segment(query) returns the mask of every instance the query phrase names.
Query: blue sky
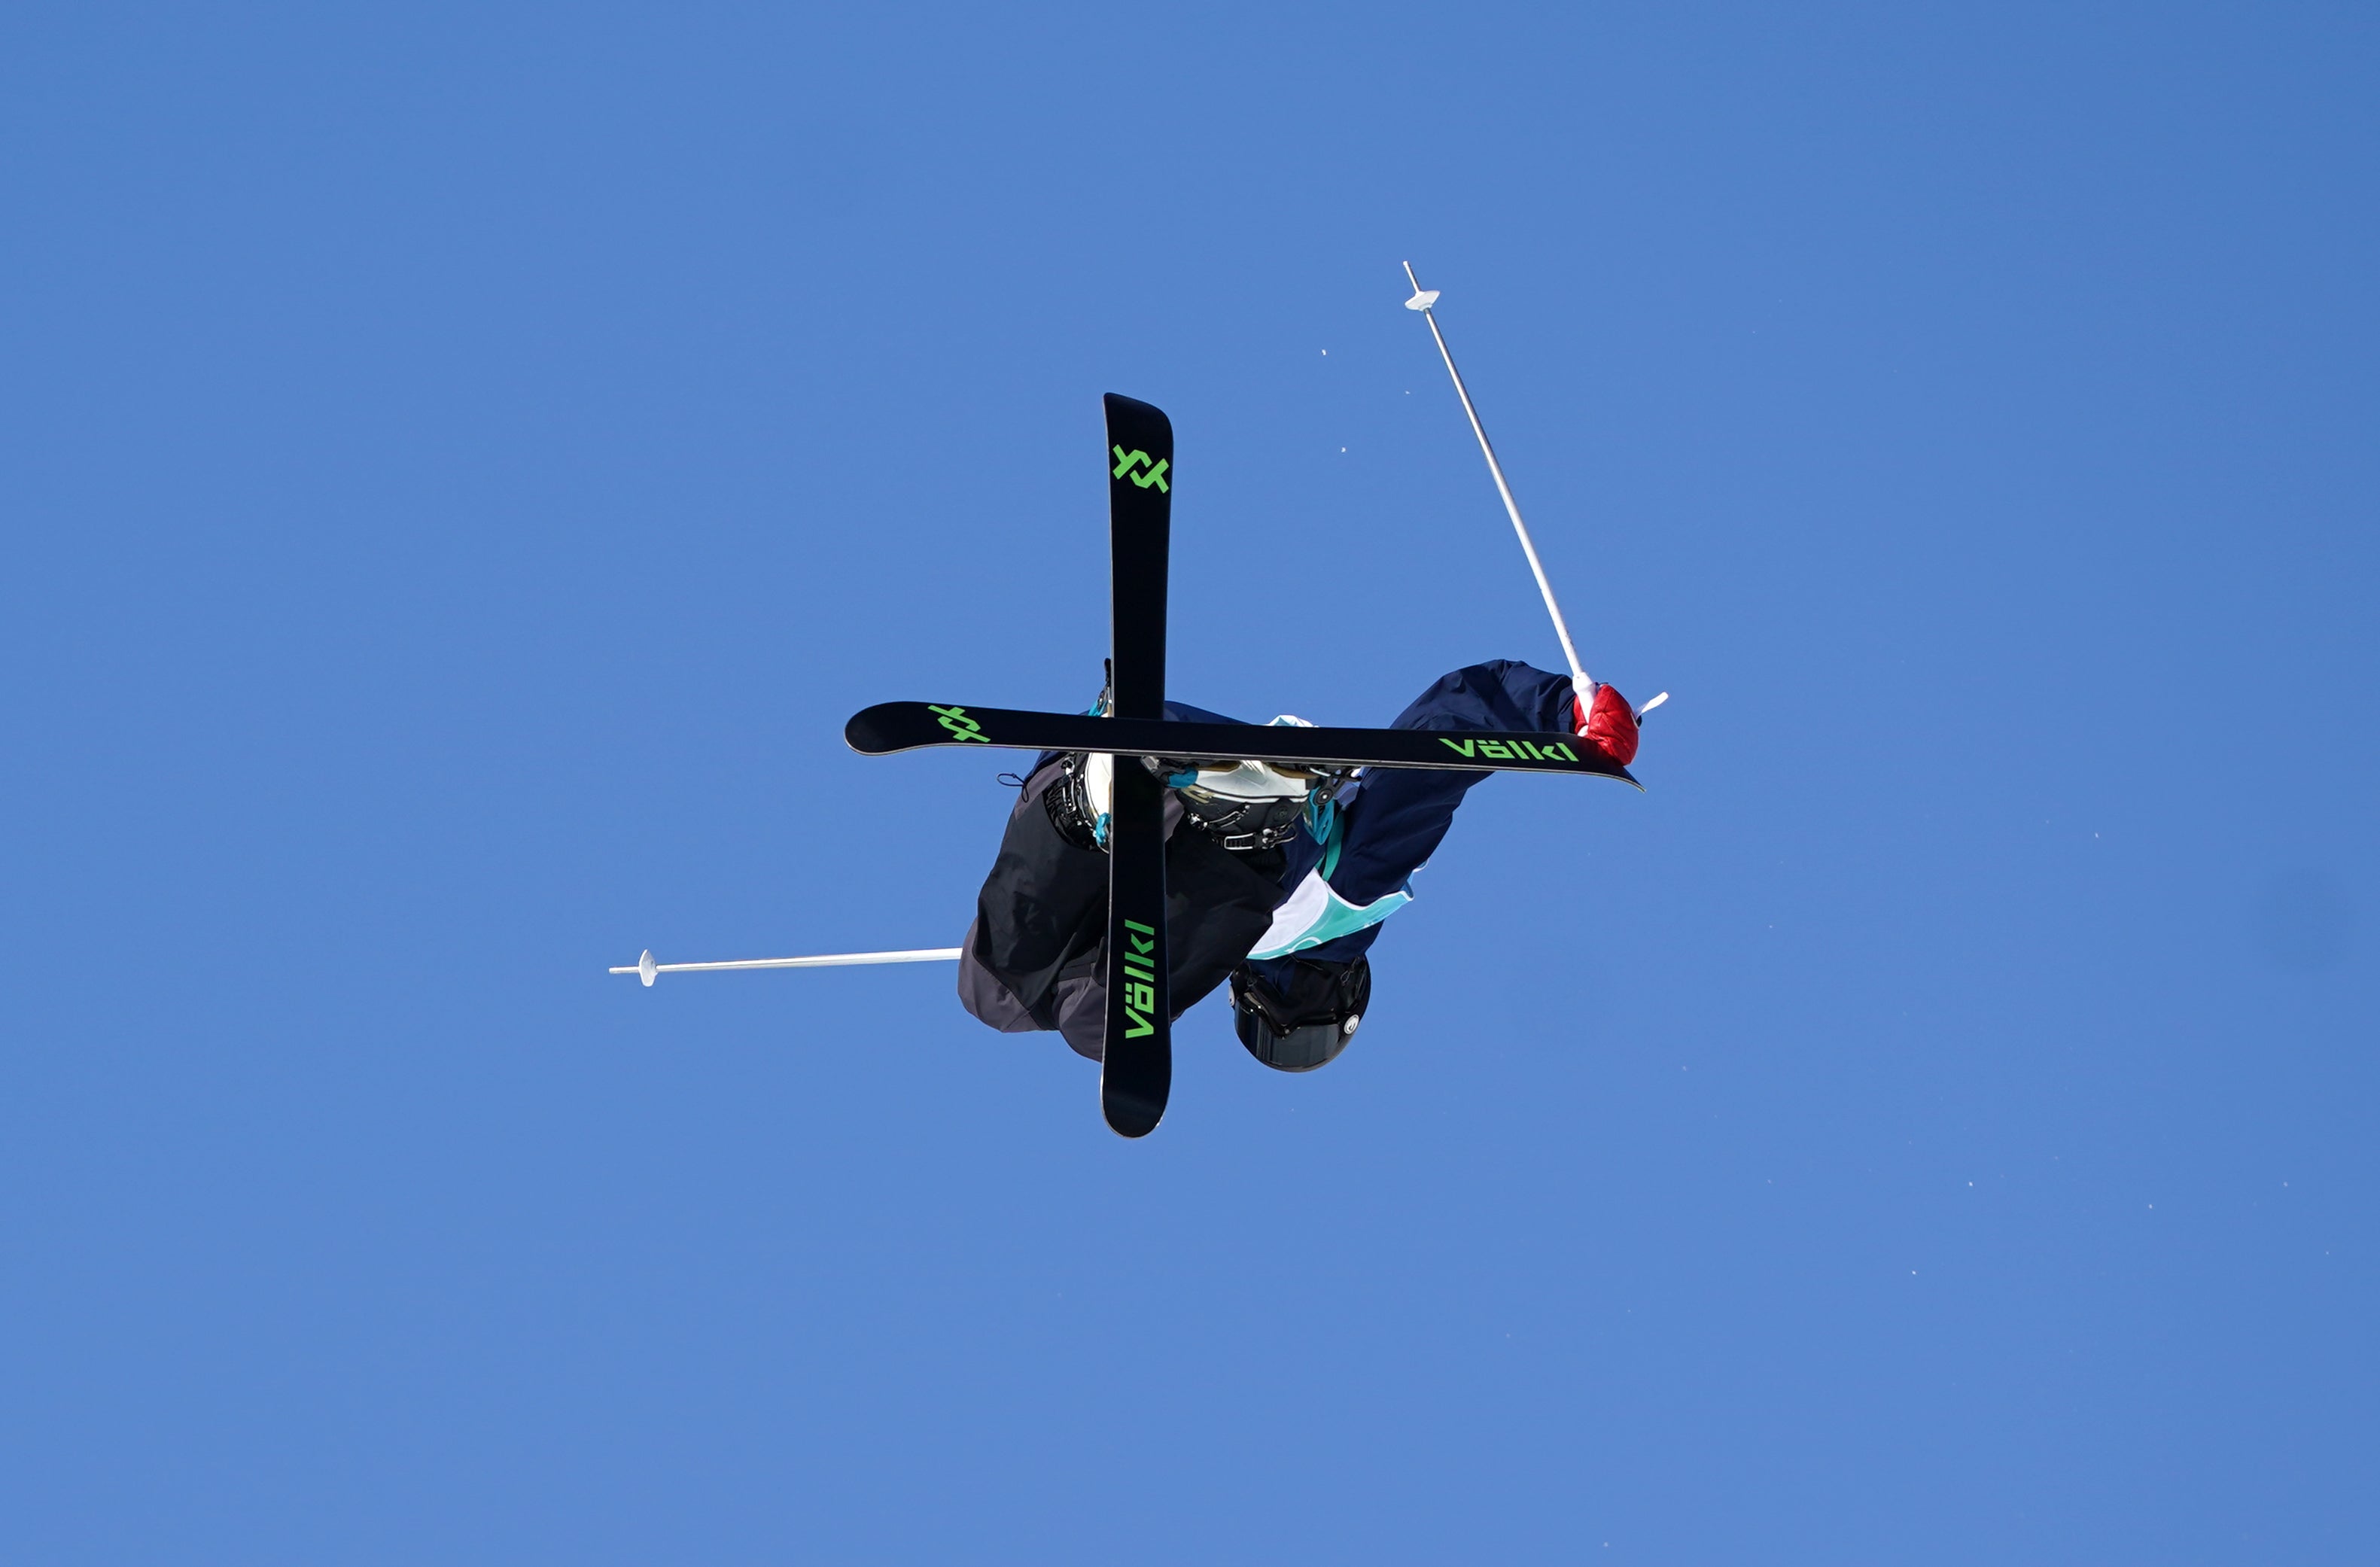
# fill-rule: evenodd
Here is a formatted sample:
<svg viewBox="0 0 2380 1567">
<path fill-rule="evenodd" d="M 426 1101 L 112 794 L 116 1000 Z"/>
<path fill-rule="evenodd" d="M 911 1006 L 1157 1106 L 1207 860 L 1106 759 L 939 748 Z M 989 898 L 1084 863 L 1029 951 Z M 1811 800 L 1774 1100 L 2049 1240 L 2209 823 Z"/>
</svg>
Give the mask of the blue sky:
<svg viewBox="0 0 2380 1567">
<path fill-rule="evenodd" d="M 1004 7 L 21 6 L 0 21 L 0 800 L 1 1536 L 29 1562 L 811 1561 L 2361 1561 L 2374 1556 L 2374 745 L 2380 27 L 2355 6 Z M 625 981 L 608 964 L 955 942 L 1007 800 L 980 756 L 854 757 L 843 718 L 895 697 L 1078 709 L 1095 692 L 1105 629 L 1101 392 L 1156 401 L 1176 425 L 1173 690 L 1239 715 L 1378 723 L 1447 667 L 1559 653 L 1397 265 L 1430 285 L 1593 669 L 1639 698 L 1668 686 L 1631 791 L 1529 777 L 1482 787 L 1377 951 L 1374 1013 L 1339 1063 L 1293 1079 L 1248 1061 L 1214 1002 L 1183 1020 L 1172 1115 L 1141 1145 L 1099 1125 L 1091 1069 L 1051 1037 L 995 1037 L 959 1012 L 941 967 Z"/>
</svg>

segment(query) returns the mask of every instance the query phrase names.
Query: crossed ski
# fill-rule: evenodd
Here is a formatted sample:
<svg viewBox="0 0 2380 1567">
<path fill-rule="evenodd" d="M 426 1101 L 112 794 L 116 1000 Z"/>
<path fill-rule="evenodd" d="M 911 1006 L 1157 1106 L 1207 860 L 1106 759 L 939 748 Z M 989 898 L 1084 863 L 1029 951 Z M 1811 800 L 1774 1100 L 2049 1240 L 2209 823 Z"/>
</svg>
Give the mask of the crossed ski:
<svg viewBox="0 0 2380 1567">
<path fill-rule="evenodd" d="M 1107 715 L 1097 717 L 917 702 L 884 702 L 856 714 L 846 724 L 846 741 L 863 754 L 880 755 L 925 747 L 981 745 L 1037 750 L 1098 752 L 1174 760 L 1253 760 L 1315 767 L 1488 769 L 1607 776 L 1634 784 L 1629 771 L 1567 735 L 1330 728 L 1168 722 L 1164 716 L 1165 626 L 1173 436 L 1167 415 L 1149 405 L 1110 393 L 1104 399 L 1110 454 L 1112 695 Z M 1127 1138 L 1144 1136 L 1160 1121 L 1169 1097 L 1172 1067 L 1163 814 L 1166 784 L 1148 765 L 1116 766 L 1107 837 L 1110 870 L 1101 1101 L 1107 1124 Z"/>
</svg>

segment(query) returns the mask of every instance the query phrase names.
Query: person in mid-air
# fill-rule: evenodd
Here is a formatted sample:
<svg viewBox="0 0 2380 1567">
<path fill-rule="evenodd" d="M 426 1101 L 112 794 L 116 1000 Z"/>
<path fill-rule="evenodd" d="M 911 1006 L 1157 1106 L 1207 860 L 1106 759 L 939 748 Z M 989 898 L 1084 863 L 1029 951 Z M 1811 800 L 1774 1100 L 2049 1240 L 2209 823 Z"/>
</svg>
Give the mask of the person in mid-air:
<svg viewBox="0 0 2380 1567">
<path fill-rule="evenodd" d="M 1386 918 L 1411 899 L 1410 877 L 1435 853 L 1464 796 L 1487 771 L 1375 768 L 1342 775 L 1243 761 L 1170 775 L 1165 814 L 1171 997 L 1175 1018 L 1229 978 L 1238 1039 L 1260 1063 L 1282 1071 L 1309 1071 L 1335 1059 L 1354 1035 L 1370 997 L 1368 952 Z M 981 1022 L 1006 1032 L 1057 1030 L 1079 1054 L 1102 1057 L 1108 869 L 1103 845 L 1112 759 L 1098 753 L 1043 754 L 1025 780 L 961 952 L 957 988 L 964 1006 Z M 1507 660 L 1458 669 L 1431 685 L 1395 720 L 1394 728 L 1571 733 L 1624 767 L 1637 753 L 1639 714 L 1608 684 L 1580 693 L 1571 678 Z M 1166 703 L 1173 721 L 1234 722 L 1187 704 Z"/>
</svg>

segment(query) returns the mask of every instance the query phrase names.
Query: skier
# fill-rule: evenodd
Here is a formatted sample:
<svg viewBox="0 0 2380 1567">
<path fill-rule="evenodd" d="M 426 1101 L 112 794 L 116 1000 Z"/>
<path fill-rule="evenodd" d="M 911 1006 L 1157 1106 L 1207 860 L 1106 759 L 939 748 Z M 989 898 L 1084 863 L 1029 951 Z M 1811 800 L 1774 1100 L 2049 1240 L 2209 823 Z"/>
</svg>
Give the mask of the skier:
<svg viewBox="0 0 2380 1567">
<path fill-rule="evenodd" d="M 1297 1073 L 1323 1066 L 1344 1050 L 1368 1003 L 1371 978 L 1366 955 L 1383 920 L 1411 899 L 1410 878 L 1434 854 L 1464 795 L 1487 771 L 1372 768 L 1342 774 L 1246 763 L 1183 769 L 1167 776 L 1165 862 L 1172 1006 L 1175 1018 L 1229 978 L 1239 1040 L 1264 1065 Z M 963 1004 L 978 1019 L 1005 1033 L 1056 1029 L 1079 1054 L 1102 1059 L 1109 874 L 1103 851 L 1111 757 L 1044 752 L 1025 780 L 962 948 L 956 986 Z M 1580 694 L 1572 679 L 1512 661 L 1495 661 L 1451 672 L 1421 694 L 1393 723 L 1396 729 L 1571 733 L 1623 767 L 1635 757 L 1640 715 L 1608 684 Z M 1176 722 L 1235 722 L 1187 704 L 1167 701 L 1166 717 Z"/>
<path fill-rule="evenodd" d="M 1172 423 L 1160 407 L 1111 392 L 1105 397 L 1111 577 L 1111 688 L 1088 716 L 912 701 L 877 702 L 846 721 L 844 740 L 865 756 L 937 747 L 1038 748 L 962 947 L 726 961 L 614 966 L 650 986 L 661 973 L 957 960 L 959 998 L 976 1018 L 1004 1032 L 1057 1030 L 1077 1052 L 1099 1061 L 1101 1116 L 1121 1136 L 1144 1137 L 1161 1122 L 1172 1088 L 1172 1021 L 1229 979 L 1238 1038 L 1260 1063 L 1281 1071 L 1312 1071 L 1341 1054 L 1369 1003 L 1368 951 L 1383 920 L 1411 899 L 1410 879 L 1441 842 L 1464 795 L 1489 771 L 1548 771 L 1630 782 L 1641 719 L 1667 692 L 1636 708 L 1585 672 L 1512 493 L 1431 310 L 1439 294 L 1420 288 L 1408 264 L 1412 309 L 1427 320 L 1548 613 L 1571 672 L 1566 677 L 1508 660 L 1469 666 L 1436 681 L 1387 730 L 1317 729 L 1293 717 L 1254 727 L 1165 698 L 1166 585 L 1175 470 Z"/>
</svg>

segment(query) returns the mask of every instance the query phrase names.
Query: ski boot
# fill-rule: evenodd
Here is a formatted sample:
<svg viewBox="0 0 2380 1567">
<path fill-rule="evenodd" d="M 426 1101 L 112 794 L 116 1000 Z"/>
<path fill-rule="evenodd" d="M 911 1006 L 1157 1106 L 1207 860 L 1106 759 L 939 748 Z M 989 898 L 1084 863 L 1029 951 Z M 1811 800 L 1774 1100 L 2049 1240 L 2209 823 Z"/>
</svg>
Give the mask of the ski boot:
<svg viewBox="0 0 2380 1567">
<path fill-rule="evenodd" d="M 1314 1070 L 1335 1059 L 1351 1040 L 1368 1004 L 1371 979 L 1367 958 L 1360 955 L 1350 964 L 1329 963 L 1302 958 L 1291 959 L 1287 993 L 1244 963 L 1230 977 L 1236 1036 L 1257 1061 L 1280 1071 L 1301 1072 Z"/>
</svg>

